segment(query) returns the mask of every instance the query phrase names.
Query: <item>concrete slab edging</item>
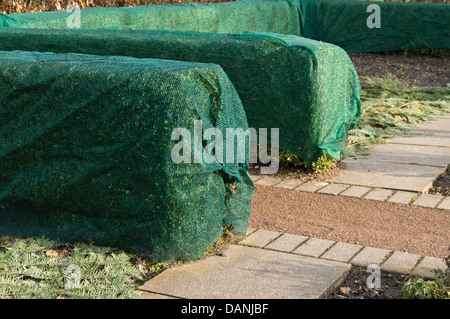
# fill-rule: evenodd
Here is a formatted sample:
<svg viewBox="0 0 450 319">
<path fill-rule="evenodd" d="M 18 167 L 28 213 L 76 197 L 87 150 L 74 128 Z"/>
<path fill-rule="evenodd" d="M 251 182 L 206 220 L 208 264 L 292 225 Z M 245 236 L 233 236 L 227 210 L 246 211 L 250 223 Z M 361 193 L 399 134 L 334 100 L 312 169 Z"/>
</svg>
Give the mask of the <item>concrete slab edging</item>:
<svg viewBox="0 0 450 319">
<path fill-rule="evenodd" d="M 312 193 L 324 194 L 338 196 L 342 196 L 387 202 L 415 206 L 440 209 L 446 210 L 450 210 L 450 196 L 437 195 L 433 194 L 425 194 L 418 192 L 413 192 L 401 190 L 383 188 L 360 185 L 345 184 L 319 181 L 303 181 L 300 179 L 294 179 L 284 180 L 280 178 L 270 176 L 250 175 L 255 184 L 259 186 L 272 187 Z"/>
<path fill-rule="evenodd" d="M 447 267 L 444 259 L 391 250 L 327 240 L 264 230 L 260 230 L 249 228 L 246 237 L 238 244 L 264 249 L 275 250 L 284 252 L 346 263 L 359 267 L 365 267 L 375 264 L 379 266 L 382 271 L 400 274 L 409 274 L 429 279 L 433 278 L 436 270 L 446 271 Z M 285 249 L 282 248 L 274 249 L 274 247 L 284 247 L 281 245 L 277 245 L 277 241 L 282 240 L 283 236 L 289 236 L 291 245 L 284 245 Z M 297 245 L 294 244 L 297 240 Z"/>
<path fill-rule="evenodd" d="M 325 286 L 322 284 L 314 296 L 314 298 L 323 298 L 336 289 L 345 281 L 352 267 L 366 267 L 376 265 L 380 268 L 380 272 L 393 273 L 418 276 L 427 279 L 433 278 L 437 270 L 445 271 L 447 266 L 444 260 L 440 258 L 411 254 L 404 252 L 358 245 L 284 233 L 259 229 L 249 228 L 246 235 L 236 244 L 225 250 L 223 257 L 215 256 L 209 257 L 199 264 L 192 264 L 190 269 L 166 276 L 158 275 L 160 282 L 152 283 L 152 279 L 139 288 L 142 293 L 142 299 L 179 299 L 182 294 L 175 288 L 172 280 L 186 282 L 197 280 L 199 267 L 206 272 L 219 263 L 227 263 L 230 267 L 230 262 L 225 260 L 229 257 L 227 253 L 228 249 L 235 250 L 240 247 L 263 253 L 265 257 L 270 259 L 272 264 L 278 258 L 301 256 L 305 261 L 309 260 L 313 264 L 331 263 L 341 269 L 338 276 L 333 277 Z M 206 288 L 197 284 L 197 289 L 210 289 L 210 281 Z M 283 278 L 284 282 L 295 275 L 291 270 L 288 278 Z M 205 292 L 193 294 L 205 296 Z M 220 283 L 222 277 L 218 276 L 217 281 Z"/>
</svg>

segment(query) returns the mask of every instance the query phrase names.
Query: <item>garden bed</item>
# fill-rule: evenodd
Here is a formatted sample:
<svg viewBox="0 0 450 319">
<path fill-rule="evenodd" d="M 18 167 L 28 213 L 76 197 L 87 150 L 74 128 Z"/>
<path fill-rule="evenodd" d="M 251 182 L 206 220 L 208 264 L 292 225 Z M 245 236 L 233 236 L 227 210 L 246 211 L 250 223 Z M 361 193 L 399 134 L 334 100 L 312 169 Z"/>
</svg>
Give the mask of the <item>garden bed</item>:
<svg viewBox="0 0 450 319">
<path fill-rule="evenodd" d="M 381 272 L 380 279 L 381 286 L 379 289 L 375 288 L 367 288 L 367 284 L 366 282 L 369 275 L 364 268 L 358 267 L 352 267 L 345 281 L 336 289 L 329 294 L 325 299 L 403 299 L 403 284 L 407 278 L 407 275 L 398 274 L 394 274 Z"/>
</svg>

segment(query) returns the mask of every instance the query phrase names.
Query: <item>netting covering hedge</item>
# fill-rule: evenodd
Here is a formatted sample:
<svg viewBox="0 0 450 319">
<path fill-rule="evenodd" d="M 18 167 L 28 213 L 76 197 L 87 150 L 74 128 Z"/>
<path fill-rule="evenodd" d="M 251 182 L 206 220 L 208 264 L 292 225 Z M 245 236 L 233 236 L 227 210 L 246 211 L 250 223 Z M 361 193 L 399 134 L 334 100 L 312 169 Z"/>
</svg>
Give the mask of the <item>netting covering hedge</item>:
<svg viewBox="0 0 450 319">
<path fill-rule="evenodd" d="M 199 257 L 222 235 L 222 226 L 229 226 L 237 233 L 246 233 L 254 186 L 248 174 L 248 161 L 239 164 L 233 157 L 229 164 L 214 160 L 210 165 L 205 161 L 177 164 L 172 160 L 171 153 L 178 140 L 171 140 L 174 128 L 186 128 L 193 134 L 195 120 L 202 120 L 203 129 L 247 128 L 246 117 L 238 95 L 223 70 L 218 65 L 123 57 L 104 57 L 76 54 L 58 54 L 16 51 L 0 52 L 0 234 L 27 236 L 42 236 L 63 241 L 85 241 L 90 238 L 97 244 L 124 248 L 154 260 L 190 259 Z M 192 154 L 199 152 L 190 143 Z"/>
<path fill-rule="evenodd" d="M 450 48 L 450 4 L 407 2 L 358 1 L 346 0 L 292 0 L 298 1 L 305 16 L 302 31 L 302 36 L 338 45 L 349 52 L 365 52 L 390 51 L 404 49 L 429 48 Z M 380 10 L 367 7 L 372 4 L 377 5 Z M 375 17 L 379 11 L 379 21 Z M 378 27 L 375 23 L 379 22 Z"/>
<path fill-rule="evenodd" d="M 62 52 L 74 52 L 101 55 L 128 55 L 141 58 L 157 58 L 200 62 L 217 63 L 224 69 L 238 92 L 244 106 L 250 127 L 257 128 L 269 128 L 280 128 L 280 147 L 310 162 L 316 161 L 322 154 L 327 153 L 337 158 L 345 150 L 348 130 L 358 122 L 360 114 L 360 87 L 358 77 L 351 61 L 345 51 L 336 46 L 295 36 L 250 32 L 238 35 L 223 35 L 193 32 L 160 31 L 60 30 L 0 29 L 0 50 L 28 50 Z"/>
<path fill-rule="evenodd" d="M 284 34 L 299 34 L 301 18 L 297 9 L 298 5 L 290 2 L 256 1 L 240 1 L 236 2 L 229 2 L 209 4 L 190 4 L 160 5 L 114 8 L 94 8 L 80 9 L 81 29 L 91 29 L 112 28 L 117 29 L 158 30 L 199 31 L 221 33 L 238 33 L 245 30 L 266 31 Z M 64 29 L 68 28 L 67 19 L 74 11 L 55 11 L 49 12 L 13 14 L 0 18 L 0 27 L 3 19 L 3 26 L 41 28 L 51 28 Z"/>
<path fill-rule="evenodd" d="M 196 31 L 220 33 L 238 33 L 247 30 L 297 35 L 337 45 L 351 52 L 364 52 L 422 48 L 450 48 L 450 5 L 435 3 L 411 3 L 372 1 L 335 0 L 244 0 L 235 2 L 198 4 L 185 4 L 142 6 L 121 8 L 89 8 L 80 10 L 81 29 L 97 29 L 106 28 L 125 29 Z M 0 26 L 31 28 L 68 28 L 67 19 L 74 13 L 71 11 L 59 11 L 55 12 L 25 13 L 7 15 L 0 15 Z M 379 6 L 379 28 L 370 24 L 375 22 L 373 15 L 375 10 L 367 7 L 372 4 Z"/>
</svg>

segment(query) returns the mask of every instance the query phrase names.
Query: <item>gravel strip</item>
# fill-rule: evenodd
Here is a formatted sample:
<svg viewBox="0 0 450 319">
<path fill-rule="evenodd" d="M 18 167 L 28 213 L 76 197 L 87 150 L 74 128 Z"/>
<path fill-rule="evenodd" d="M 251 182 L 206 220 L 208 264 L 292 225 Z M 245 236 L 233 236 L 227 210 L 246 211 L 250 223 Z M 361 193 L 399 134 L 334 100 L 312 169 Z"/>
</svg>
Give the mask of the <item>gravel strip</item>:
<svg viewBox="0 0 450 319">
<path fill-rule="evenodd" d="M 449 234 L 450 224 L 450 215 L 448 211 L 421 207 L 413 207 L 399 204 L 323 194 L 301 192 L 293 190 L 256 186 L 250 219 L 250 227 L 255 228 L 349 243 L 434 257 L 445 258 L 449 253 L 450 238 Z"/>
</svg>

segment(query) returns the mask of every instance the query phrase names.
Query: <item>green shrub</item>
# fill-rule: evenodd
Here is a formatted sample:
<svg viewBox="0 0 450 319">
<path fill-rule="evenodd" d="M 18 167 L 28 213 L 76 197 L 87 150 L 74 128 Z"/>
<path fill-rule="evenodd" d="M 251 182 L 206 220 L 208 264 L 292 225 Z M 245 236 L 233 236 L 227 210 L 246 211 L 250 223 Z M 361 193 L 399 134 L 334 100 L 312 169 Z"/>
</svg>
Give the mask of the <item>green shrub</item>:
<svg viewBox="0 0 450 319">
<path fill-rule="evenodd" d="M 404 294 L 403 295 L 404 299 L 450 299 L 450 272 L 442 273 L 435 276 L 433 280 L 425 280 L 422 278 L 411 278 L 406 282 L 403 285 Z"/>
<path fill-rule="evenodd" d="M 315 173 L 322 173 L 326 172 L 330 169 L 336 167 L 338 161 L 328 154 L 323 155 L 315 162 L 311 164 L 306 162 L 299 157 L 292 154 L 283 150 L 280 150 L 279 160 L 280 162 L 280 166 L 285 167 L 291 166 L 296 167 L 303 168 L 308 171 L 312 171 Z"/>
</svg>

